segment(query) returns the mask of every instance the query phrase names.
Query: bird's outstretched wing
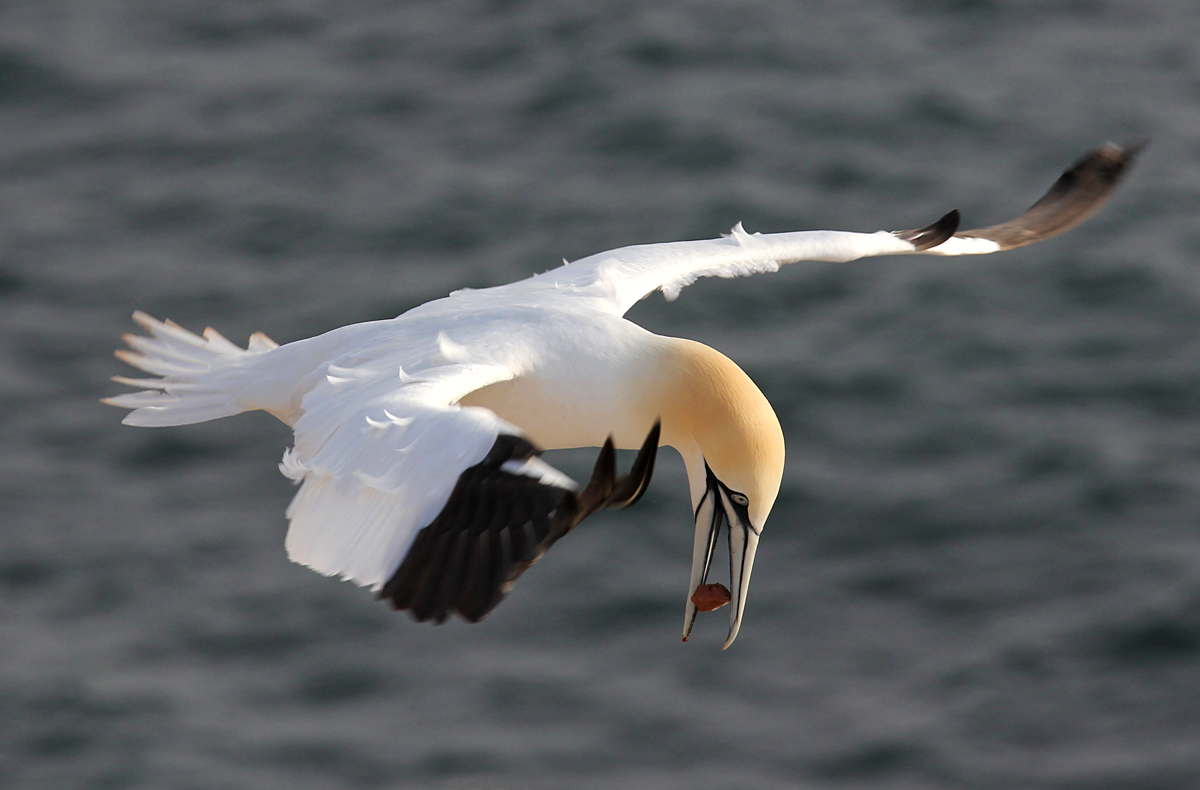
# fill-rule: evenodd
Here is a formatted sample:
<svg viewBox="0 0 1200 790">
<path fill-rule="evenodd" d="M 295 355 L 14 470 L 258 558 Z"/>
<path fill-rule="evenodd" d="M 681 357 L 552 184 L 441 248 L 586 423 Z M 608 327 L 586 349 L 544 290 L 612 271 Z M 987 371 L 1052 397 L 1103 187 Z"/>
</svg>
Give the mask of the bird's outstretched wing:
<svg viewBox="0 0 1200 790">
<path fill-rule="evenodd" d="M 953 211 L 926 228 L 905 231 L 865 233 L 820 230 L 772 234 L 747 234 L 740 223 L 721 239 L 630 246 L 589 256 L 508 287 L 536 289 L 550 287 L 559 292 L 596 298 L 597 306 L 622 316 L 634 303 L 660 289 L 669 301 L 683 288 L 700 278 L 712 276 L 728 278 L 778 270 L 781 264 L 802 261 L 845 262 L 865 257 L 919 253 L 941 255 L 985 254 L 1018 247 L 1053 237 L 1085 221 L 1108 200 L 1143 144 L 1139 143 L 1122 148 L 1109 143 L 1090 152 L 1064 172 L 1052 188 L 1025 213 L 1011 221 L 981 229 L 958 231 L 959 212 Z"/>
</svg>

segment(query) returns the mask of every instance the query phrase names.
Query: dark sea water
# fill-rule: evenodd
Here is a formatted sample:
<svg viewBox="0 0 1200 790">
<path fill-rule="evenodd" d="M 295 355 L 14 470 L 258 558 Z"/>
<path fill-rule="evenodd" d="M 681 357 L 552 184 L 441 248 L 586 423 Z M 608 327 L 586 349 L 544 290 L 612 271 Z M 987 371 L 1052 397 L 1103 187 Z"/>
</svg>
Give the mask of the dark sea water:
<svg viewBox="0 0 1200 790">
<path fill-rule="evenodd" d="M 785 3 L 482 2 L 16 1 L 0 4 L 0 788 L 343 788 L 526 789 L 953 788 L 1088 790 L 1200 788 L 1200 7 L 1191 0 L 915 0 Z M 740 362 L 776 406 L 790 445 L 784 487 L 763 539 L 742 634 L 724 653 L 725 611 L 702 620 L 690 644 L 678 642 L 690 559 L 690 510 L 682 462 L 665 452 L 650 493 L 635 509 L 596 517 L 556 546 L 482 625 L 420 626 L 372 601 L 369 593 L 287 563 L 282 544 L 291 485 L 275 469 L 290 431 L 262 413 L 182 429 L 131 429 L 97 399 L 120 390 L 106 378 L 130 372 L 111 356 L 134 308 L 243 341 L 255 329 L 287 342 L 355 321 L 388 317 L 460 287 L 496 285 L 620 244 L 714 237 L 740 220 L 751 230 L 918 228 L 957 206 L 972 227 L 1020 212 L 1084 149 L 1145 136 L 1154 140 L 1127 184 L 1096 220 L 1060 239 L 1007 254 L 972 259 L 902 258 L 793 266 L 774 276 L 697 283 L 672 305 L 652 296 L 630 314 L 651 330 L 703 340 Z M 558 457 L 566 470 L 586 470 L 591 451 Z"/>
</svg>

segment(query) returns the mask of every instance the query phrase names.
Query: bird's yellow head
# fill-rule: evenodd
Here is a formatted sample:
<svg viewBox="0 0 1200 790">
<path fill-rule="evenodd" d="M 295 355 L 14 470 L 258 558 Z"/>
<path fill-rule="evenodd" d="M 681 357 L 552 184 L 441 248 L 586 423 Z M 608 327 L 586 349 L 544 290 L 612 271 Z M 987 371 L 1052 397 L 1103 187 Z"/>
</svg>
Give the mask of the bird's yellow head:
<svg viewBox="0 0 1200 790">
<path fill-rule="evenodd" d="M 666 383 L 662 407 L 663 443 L 675 446 L 686 454 L 688 448 L 697 448 L 703 459 L 703 470 L 688 469 L 692 477 L 702 473 L 706 479 L 691 481 L 697 517 L 691 583 L 685 615 L 684 639 L 688 636 L 697 611 L 689 596 L 707 577 L 721 523 L 728 523 L 730 564 L 731 622 L 726 647 L 735 639 L 740 624 L 758 539 L 777 496 L 782 478 L 785 452 L 783 434 L 776 415 L 763 394 L 737 365 L 715 350 L 690 340 L 672 340 L 659 372 Z"/>
</svg>

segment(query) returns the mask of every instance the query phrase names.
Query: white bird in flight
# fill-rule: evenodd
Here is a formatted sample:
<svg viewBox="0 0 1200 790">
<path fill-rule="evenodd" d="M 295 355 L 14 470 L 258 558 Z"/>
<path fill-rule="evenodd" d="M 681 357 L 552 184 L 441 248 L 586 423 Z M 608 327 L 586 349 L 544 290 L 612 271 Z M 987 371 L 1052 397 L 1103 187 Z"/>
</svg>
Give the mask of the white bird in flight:
<svg viewBox="0 0 1200 790">
<path fill-rule="evenodd" d="M 706 583 L 721 525 L 728 525 L 730 625 L 725 648 L 738 636 L 758 541 L 778 493 L 784 465 L 784 436 L 766 397 L 734 362 L 700 342 L 652 334 L 622 317 L 633 304 L 660 289 L 669 301 L 700 276 L 734 277 L 775 270 L 796 261 L 846 262 L 869 256 L 912 254 L 958 255 L 995 253 L 1049 238 L 1086 220 L 1109 198 L 1140 147 L 1107 144 L 1080 158 L 1022 217 L 988 228 L 957 232 L 957 210 L 921 230 L 866 233 L 816 230 L 773 234 L 746 233 L 740 223 L 722 239 L 629 246 L 588 257 L 508 285 L 453 293 L 390 319 L 352 325 L 281 346 L 257 332 L 243 351 L 210 328 L 200 336 L 137 311 L 132 318 L 149 336 L 123 336 L 132 351 L 116 351 L 118 358 L 156 378 L 114 380 L 143 390 L 104 401 L 130 410 L 125 425 L 170 426 L 201 422 L 260 408 L 294 428 L 295 446 L 285 452 L 279 469 L 301 487 L 289 506 L 286 548 L 291 560 L 366 587 L 421 621 L 443 622 L 454 612 L 475 623 L 496 607 L 520 574 L 584 518 L 600 510 L 631 505 L 647 490 L 658 445 L 674 446 L 685 462 L 695 519 L 695 538 L 683 633 L 686 642 L 697 613 L 696 590 Z M 590 481 L 583 488 L 539 458 L 544 449 L 603 446 Z M 629 475 L 616 475 L 614 448 L 640 448 Z"/>
</svg>

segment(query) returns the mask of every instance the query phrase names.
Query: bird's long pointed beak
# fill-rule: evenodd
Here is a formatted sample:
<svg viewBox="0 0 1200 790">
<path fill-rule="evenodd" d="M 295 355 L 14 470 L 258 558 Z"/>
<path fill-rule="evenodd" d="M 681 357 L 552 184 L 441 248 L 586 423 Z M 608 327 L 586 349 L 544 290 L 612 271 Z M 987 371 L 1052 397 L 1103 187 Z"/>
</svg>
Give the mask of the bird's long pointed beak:
<svg viewBox="0 0 1200 790">
<path fill-rule="evenodd" d="M 748 522 L 742 524 L 740 519 L 730 514 L 728 531 L 729 536 L 730 584 L 731 599 L 730 604 L 730 629 L 722 649 L 728 648 L 736 637 L 740 628 L 759 537 Z"/>
<path fill-rule="evenodd" d="M 734 503 L 731 493 L 709 472 L 707 489 L 696 511 L 693 558 L 688 600 L 686 605 L 683 640 L 687 641 L 695 621 L 697 608 L 691 597 L 700 585 L 706 583 L 722 522 L 728 525 L 730 572 L 730 629 L 723 650 L 730 646 L 738 634 L 747 596 L 759 535 L 750 522 L 744 500 L 740 506 Z"/>
<path fill-rule="evenodd" d="M 711 483 L 696 511 L 694 546 L 688 597 L 685 610 L 685 619 L 683 631 L 683 641 L 687 641 L 694 624 L 697 613 L 697 609 L 691 598 L 698 586 L 705 583 L 711 564 L 722 519 L 724 515 L 720 502 L 720 493 Z"/>
</svg>

